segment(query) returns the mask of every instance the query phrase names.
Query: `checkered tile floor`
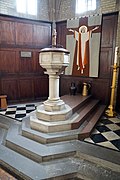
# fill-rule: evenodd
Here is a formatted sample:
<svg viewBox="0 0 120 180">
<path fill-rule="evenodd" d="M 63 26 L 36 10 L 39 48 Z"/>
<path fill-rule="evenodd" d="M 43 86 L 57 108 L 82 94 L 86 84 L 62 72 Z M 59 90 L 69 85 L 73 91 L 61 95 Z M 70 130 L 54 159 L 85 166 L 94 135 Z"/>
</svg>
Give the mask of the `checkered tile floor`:
<svg viewBox="0 0 120 180">
<path fill-rule="evenodd" d="M 114 118 L 108 118 L 104 116 L 102 117 L 94 129 L 93 132 L 90 137 L 85 139 L 84 141 L 91 143 L 92 143 L 109 148 L 111 148 L 115 150 L 120 151 L 120 115 Z M 0 114 L 2 114 L 9 117 L 13 118 L 19 121 L 22 121 L 22 118 L 28 115 L 29 115 L 29 113 L 35 110 L 37 105 L 39 105 L 40 104 L 33 103 L 31 104 L 23 104 L 12 106 L 7 106 L 9 107 L 5 110 L 0 109 Z"/>
<path fill-rule="evenodd" d="M 19 121 L 22 121 L 22 118 L 28 115 L 30 115 L 28 114 L 36 109 L 36 105 L 34 104 L 26 104 L 28 105 L 20 104 L 22 105 L 8 106 L 9 107 L 5 110 L 0 109 L 0 114 L 2 114 L 9 117 L 14 118 Z"/>
<path fill-rule="evenodd" d="M 84 141 L 96 144 L 102 146 L 116 150 L 120 151 L 120 116 L 116 116 L 115 118 L 108 118 L 104 116 L 103 116 L 98 123 L 94 129 L 93 132 L 89 138 L 84 139 Z"/>
</svg>

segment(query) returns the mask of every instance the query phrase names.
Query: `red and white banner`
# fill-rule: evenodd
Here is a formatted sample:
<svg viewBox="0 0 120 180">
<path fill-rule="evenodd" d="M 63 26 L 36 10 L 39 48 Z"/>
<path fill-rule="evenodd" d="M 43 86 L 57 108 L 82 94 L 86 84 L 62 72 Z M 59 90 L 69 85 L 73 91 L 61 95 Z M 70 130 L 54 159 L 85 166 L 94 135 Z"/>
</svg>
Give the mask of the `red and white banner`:
<svg viewBox="0 0 120 180">
<path fill-rule="evenodd" d="M 81 76 L 94 77 L 98 77 L 99 63 L 100 42 L 101 32 L 101 22 L 102 16 L 100 15 L 93 15 L 95 16 L 83 17 L 82 17 L 78 19 L 71 19 L 67 21 L 67 24 L 68 34 L 66 38 L 66 47 L 70 52 L 70 56 L 71 56 L 70 60 L 70 64 L 68 68 L 67 67 L 65 73 L 66 75 Z"/>
</svg>

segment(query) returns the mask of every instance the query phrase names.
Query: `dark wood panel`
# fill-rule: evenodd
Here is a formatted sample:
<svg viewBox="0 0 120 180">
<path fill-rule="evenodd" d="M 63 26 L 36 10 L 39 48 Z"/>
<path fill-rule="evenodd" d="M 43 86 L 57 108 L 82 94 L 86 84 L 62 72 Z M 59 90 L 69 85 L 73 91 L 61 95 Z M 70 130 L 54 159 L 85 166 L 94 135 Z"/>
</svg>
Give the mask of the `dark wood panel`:
<svg viewBox="0 0 120 180">
<path fill-rule="evenodd" d="M 67 31 L 66 26 L 67 22 L 65 21 L 61 22 L 56 23 L 57 37 L 57 44 L 62 45 L 65 49 L 66 47 L 66 37 Z"/>
<path fill-rule="evenodd" d="M 16 52 L 15 50 L 11 50 L 5 49 L 7 50 L 1 50 L 0 53 L 0 69 L 1 73 L 5 73 L 3 74 L 8 73 L 16 73 L 18 70 L 18 60 L 16 58 Z"/>
<path fill-rule="evenodd" d="M 30 100 L 34 99 L 34 88 L 33 79 L 29 78 L 22 78 L 24 79 L 20 79 L 19 82 L 19 90 L 20 100 L 25 100 L 25 99 L 27 100 L 30 99 L 28 100 L 32 99 Z"/>
<path fill-rule="evenodd" d="M 35 50 L 31 49 L 26 49 L 14 48 L 14 52 L 12 48 L 1 48 L 0 53 L 0 74 L 1 72 L 3 76 L 8 74 L 5 73 L 20 73 L 18 74 L 23 73 L 27 74 L 30 73 L 38 73 L 42 75 L 44 75 L 44 72 L 42 67 L 40 66 L 39 61 L 39 49 L 37 50 L 36 48 Z M 27 58 L 28 57 L 21 57 L 21 52 L 31 52 L 32 56 Z"/>
<path fill-rule="evenodd" d="M 116 27 L 117 25 L 117 16 L 116 14 L 112 14 L 114 15 L 103 16 L 102 30 L 102 34 L 101 47 L 113 47 L 113 46 L 115 42 Z"/>
<path fill-rule="evenodd" d="M 51 26 L 50 25 L 48 26 L 38 25 L 34 25 L 33 28 L 33 44 L 37 46 L 42 45 L 40 46 L 46 47 L 44 46 L 49 46 L 51 43 Z"/>
<path fill-rule="evenodd" d="M 101 48 L 100 57 L 100 70 L 99 77 L 102 78 L 110 78 L 112 68 L 111 68 L 113 56 L 113 49 L 111 48 Z"/>
<path fill-rule="evenodd" d="M 99 80 L 94 80 L 92 83 L 91 93 L 93 96 L 93 97 L 98 99 L 102 101 L 101 102 L 105 104 L 109 104 L 110 94 L 110 84 L 109 79 L 97 79 Z"/>
<path fill-rule="evenodd" d="M 70 91 L 69 90 L 72 82 L 74 82 L 76 87 L 77 87 L 77 93 L 82 93 L 82 89 L 84 81 L 85 82 L 90 83 L 92 86 L 92 83 L 93 79 L 91 78 L 84 78 L 80 77 L 66 76 L 62 75 L 60 79 L 60 92 L 61 96 L 66 94 L 70 94 Z"/>
<path fill-rule="evenodd" d="M 23 19 L 22 18 L 18 18 L 0 15 L 0 46 L 3 47 L 27 47 L 33 48 L 37 47 L 42 48 L 51 45 L 51 23 L 47 22 L 43 22 Z"/>
<path fill-rule="evenodd" d="M 14 22 L 8 21 L 0 21 L 0 43 L 5 44 L 15 44 L 15 26 Z"/>
<path fill-rule="evenodd" d="M 2 79 L 1 81 L 1 85 L 2 91 L 1 89 L 1 94 L 6 94 L 7 96 L 7 100 L 10 101 L 15 101 L 19 99 L 18 83 L 18 80 L 13 78 L 5 78 L 7 79 Z"/>
<path fill-rule="evenodd" d="M 49 85 L 48 80 L 49 82 L 48 77 L 49 76 L 43 77 L 45 76 L 39 76 L 41 77 L 36 77 L 34 81 L 35 95 L 36 100 L 38 98 L 48 97 L 49 93 Z"/>
<path fill-rule="evenodd" d="M 77 93 L 82 94 L 83 87 L 83 83 L 86 82 L 90 84 L 91 86 L 90 91 L 89 89 L 89 94 L 92 94 L 93 97 L 96 98 L 100 99 L 102 103 L 107 104 L 109 102 L 110 90 L 110 84 L 109 79 L 105 78 L 107 79 L 100 79 L 100 78 L 98 79 L 77 77 L 63 76 L 62 75 L 60 82 L 60 88 L 61 96 L 66 94 L 70 94 L 70 89 L 69 91 L 72 82 L 74 82 L 77 88 Z"/>
<path fill-rule="evenodd" d="M 17 22 L 15 27 L 16 29 L 16 44 L 21 45 L 29 45 L 27 44 L 32 45 L 33 39 L 32 40 L 33 35 L 33 31 L 32 24 L 18 23 Z"/>
<path fill-rule="evenodd" d="M 2 78 L 1 81 L 1 89 L 0 94 L 5 94 L 7 95 L 7 99 L 9 102 L 26 101 L 34 100 L 39 99 L 44 99 L 48 97 L 49 93 L 48 76 L 42 76 L 38 77 L 34 77 L 14 78 Z"/>
<path fill-rule="evenodd" d="M 0 94 L 7 94 L 9 102 L 26 101 L 32 100 L 39 99 L 43 98 L 43 96 L 48 97 L 48 79 L 44 73 L 43 69 L 39 63 L 39 53 L 40 49 L 49 46 L 51 43 L 51 23 L 47 22 L 36 21 L 20 18 L 8 16 L 0 15 Z M 21 52 L 31 52 L 32 56 L 30 57 L 21 57 Z"/>
<path fill-rule="evenodd" d="M 18 57 L 19 61 L 19 72 L 22 73 L 31 73 L 35 71 L 35 65 L 34 60 L 35 56 L 35 52 L 34 52 L 30 50 L 25 51 L 25 50 L 22 52 L 31 52 L 31 57 L 21 57 L 21 51 L 17 52 Z"/>
</svg>

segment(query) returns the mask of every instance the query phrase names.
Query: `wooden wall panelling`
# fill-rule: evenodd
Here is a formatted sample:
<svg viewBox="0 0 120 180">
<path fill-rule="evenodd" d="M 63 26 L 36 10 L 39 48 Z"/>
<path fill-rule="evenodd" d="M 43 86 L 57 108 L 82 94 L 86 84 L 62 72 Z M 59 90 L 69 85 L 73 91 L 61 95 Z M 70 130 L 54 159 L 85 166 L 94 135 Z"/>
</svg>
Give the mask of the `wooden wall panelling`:
<svg viewBox="0 0 120 180">
<path fill-rule="evenodd" d="M 46 25 L 38 25 L 34 24 L 33 27 L 33 44 L 37 46 L 47 47 L 48 46 L 51 44 L 51 26 L 50 25 L 44 26 Z"/>
<path fill-rule="evenodd" d="M 24 101 L 28 101 L 36 98 L 38 99 L 43 97 L 41 96 L 48 96 L 48 79 L 44 73 L 43 68 L 40 66 L 39 61 L 39 52 L 41 48 L 48 47 L 51 43 L 51 26 L 52 24 L 48 22 L 44 22 L 29 20 L 21 18 L 16 18 L 16 17 L 0 15 L 0 94 L 6 94 L 8 97 L 9 102 Z M 28 57 L 21 57 L 20 53 L 22 52 L 31 52 L 33 56 L 26 58 Z M 39 83 L 36 81 L 39 79 Z M 36 79 L 37 76 L 37 80 Z"/>
<path fill-rule="evenodd" d="M 14 17 L 1 15 L 0 18 L 0 45 L 3 46 L 3 44 L 10 45 L 15 45 L 12 47 L 31 47 L 29 48 L 41 47 L 39 48 L 48 47 L 50 44 L 51 46 L 51 27 L 52 23 L 50 22 L 44 22 L 29 20 L 24 19 L 20 18 L 16 18 Z"/>
<path fill-rule="evenodd" d="M 110 78 L 111 74 L 112 67 L 111 69 L 113 55 L 112 50 L 113 52 L 112 48 L 101 48 L 100 57 L 100 65 L 99 69 L 100 69 L 99 73 L 99 77 L 102 78 Z"/>
<path fill-rule="evenodd" d="M 35 95 L 35 99 L 40 99 L 38 98 L 43 99 L 45 96 L 47 98 L 49 94 L 49 80 L 47 74 L 46 76 L 42 76 L 36 77 L 34 79 L 34 86 L 35 90 L 34 88 Z"/>
<path fill-rule="evenodd" d="M 62 76 L 64 75 L 60 76 L 60 96 L 62 96 L 66 94 L 70 94 L 69 89 L 71 85 L 71 83 L 72 81 L 76 83 L 77 82 L 73 80 L 75 79 L 70 78 L 70 76 Z"/>
<path fill-rule="evenodd" d="M 18 83 L 18 82 L 17 78 L 2 78 L 1 81 L 1 85 L 2 91 L 1 89 L 1 94 L 3 94 L 7 95 L 7 100 L 12 102 L 13 101 L 17 101 L 19 98 Z"/>
<path fill-rule="evenodd" d="M 13 44 L 14 46 L 15 42 L 15 23 L 11 21 L 4 21 L 0 20 L 0 43 L 5 44 Z"/>
<path fill-rule="evenodd" d="M 29 100 L 27 99 L 32 100 L 34 99 L 34 85 L 33 78 L 29 78 L 27 77 L 25 78 L 20 78 L 19 81 L 19 94 L 20 100 L 19 98 L 20 101 L 25 100 Z"/>
<path fill-rule="evenodd" d="M 42 67 L 40 66 L 39 61 L 39 56 L 40 50 L 38 49 L 19 49 L 21 50 L 17 50 L 17 57 L 18 55 L 17 59 L 19 60 L 19 73 L 21 74 L 25 73 L 23 74 L 39 73 L 40 75 L 44 75 L 44 71 Z M 32 53 L 32 57 L 28 57 L 28 58 L 25 57 L 21 57 L 20 54 L 22 51 L 25 52 L 30 52 Z"/>
<path fill-rule="evenodd" d="M 79 77 L 74 76 L 76 77 L 71 76 L 73 77 L 69 76 L 66 76 L 62 75 L 60 79 L 60 92 L 61 96 L 67 94 L 71 93 L 70 92 L 69 90 L 71 85 L 71 82 L 75 82 L 75 84 L 77 88 L 77 93 L 81 94 L 82 93 L 83 83 L 86 82 L 91 84 L 92 87 L 92 83 L 93 79 L 91 78 L 87 78 L 83 77 L 85 78 Z"/>
<path fill-rule="evenodd" d="M 24 50 L 20 49 L 21 50 L 16 53 L 18 53 L 19 65 L 19 73 L 33 73 L 35 69 L 34 65 L 35 67 L 34 63 L 35 65 L 34 61 L 35 55 L 34 56 L 35 52 L 33 50 L 29 49 L 22 49 Z M 31 57 L 21 57 L 21 52 L 30 52 L 31 53 Z"/>
<path fill-rule="evenodd" d="M 92 82 L 92 84 L 91 93 L 93 97 L 98 99 L 102 101 L 101 102 L 105 104 L 109 104 L 110 90 L 109 86 L 110 88 L 110 84 L 108 80 L 109 79 L 94 79 Z"/>
<path fill-rule="evenodd" d="M 84 78 L 74 77 L 70 78 L 70 76 L 63 76 L 60 81 L 61 81 L 61 87 L 60 92 L 61 90 L 61 95 L 70 94 L 70 93 L 69 89 L 71 85 L 71 82 L 75 82 L 75 84 L 77 88 L 77 93 L 82 94 L 83 87 L 83 83 L 86 82 L 90 84 L 91 86 L 89 93 L 92 94 L 93 97 L 96 98 L 100 99 L 104 104 L 110 103 L 109 102 L 108 96 L 110 95 L 110 93 L 109 88 L 108 88 L 110 85 L 108 79 L 98 79 L 88 78 Z"/>
<path fill-rule="evenodd" d="M 108 15 L 104 16 L 106 15 L 103 16 L 102 29 L 102 34 L 101 47 L 111 47 L 109 48 L 113 47 L 114 44 L 112 43 L 115 43 L 115 37 L 117 22 L 117 15 L 116 13 L 114 14 Z"/>
<path fill-rule="evenodd" d="M 33 38 L 33 30 L 32 26 L 34 25 L 25 23 L 16 22 L 15 28 L 16 30 L 16 44 L 19 45 L 32 45 L 33 40 L 32 36 Z"/>
<path fill-rule="evenodd" d="M 0 53 L 0 67 L 1 75 L 4 74 L 4 75 L 8 73 L 17 73 L 18 71 L 18 59 L 15 58 L 17 57 L 15 49 L 4 49 L 2 50 L 1 48 Z"/>
<path fill-rule="evenodd" d="M 56 24 L 57 38 L 57 44 L 62 45 L 65 49 L 66 47 L 66 35 L 67 31 L 66 26 L 67 21 L 63 21 L 61 22 L 57 22 Z"/>
<path fill-rule="evenodd" d="M 100 70 L 99 77 L 102 78 L 109 78 L 107 77 L 111 78 L 112 72 L 111 64 L 112 65 L 113 65 L 115 44 L 117 28 L 117 22 L 118 14 L 116 13 L 114 14 L 103 16 L 102 31 L 101 44 L 100 61 Z"/>
</svg>

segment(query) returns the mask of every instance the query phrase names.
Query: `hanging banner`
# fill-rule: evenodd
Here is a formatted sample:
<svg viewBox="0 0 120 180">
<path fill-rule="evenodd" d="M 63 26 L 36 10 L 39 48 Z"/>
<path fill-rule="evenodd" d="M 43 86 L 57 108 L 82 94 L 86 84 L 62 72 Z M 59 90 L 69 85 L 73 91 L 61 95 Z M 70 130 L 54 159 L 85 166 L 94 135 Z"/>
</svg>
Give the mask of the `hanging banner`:
<svg viewBox="0 0 120 180">
<path fill-rule="evenodd" d="M 67 20 L 67 25 L 68 33 L 66 37 L 66 47 L 70 52 L 70 63 L 69 67 L 66 68 L 65 74 L 68 75 L 79 76 L 94 77 L 98 77 L 99 63 L 100 44 L 101 32 L 101 23 L 102 15 L 93 15 L 95 16 L 86 17 L 82 17 L 78 19 L 73 19 Z"/>
</svg>

